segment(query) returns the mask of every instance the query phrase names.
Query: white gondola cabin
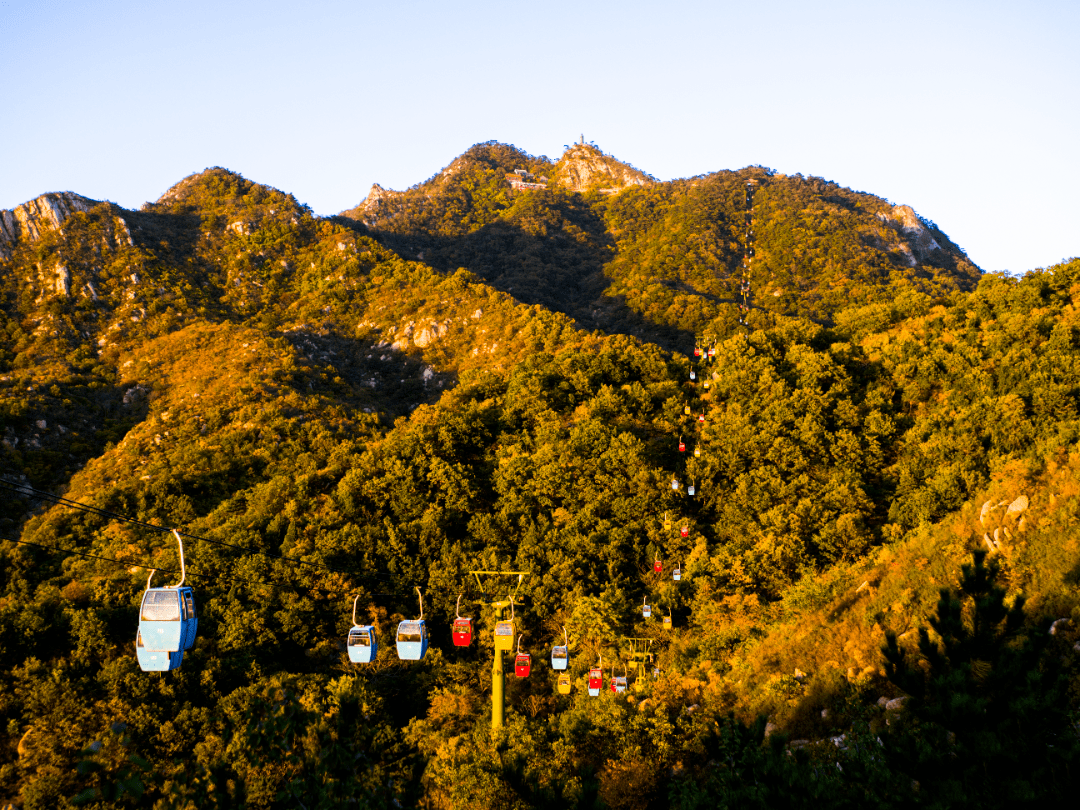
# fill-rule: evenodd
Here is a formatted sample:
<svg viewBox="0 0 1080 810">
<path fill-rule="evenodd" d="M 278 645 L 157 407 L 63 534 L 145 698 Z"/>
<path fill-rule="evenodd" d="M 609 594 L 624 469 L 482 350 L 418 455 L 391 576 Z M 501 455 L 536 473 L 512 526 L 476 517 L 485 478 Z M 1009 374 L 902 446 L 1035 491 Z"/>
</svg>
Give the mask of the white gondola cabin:
<svg viewBox="0 0 1080 810">
<path fill-rule="evenodd" d="M 141 602 L 136 643 L 136 657 L 143 671 L 167 671 L 179 667 L 182 662 L 184 652 L 193 647 L 197 634 L 198 622 L 193 591 L 190 586 L 185 586 L 186 568 L 182 540 L 178 532 L 172 530 L 179 547 L 179 559 L 181 567 L 181 580 L 176 586 L 150 587 L 156 569 L 151 569 L 146 588 Z"/>
<path fill-rule="evenodd" d="M 552 668 L 555 670 L 567 670 L 569 658 L 568 651 L 568 640 L 565 627 L 563 627 L 564 637 L 564 645 L 560 646 L 553 646 L 551 656 Z"/>
<path fill-rule="evenodd" d="M 427 651 L 429 643 L 428 630 L 423 615 L 422 595 L 418 586 L 416 590 L 420 601 L 420 618 L 413 620 L 406 620 L 399 623 L 396 636 L 396 646 L 399 659 L 404 660 L 422 660 Z"/>
<path fill-rule="evenodd" d="M 372 663 L 377 657 L 378 645 L 374 626 L 358 624 L 356 618 L 356 609 L 359 596 L 354 598 L 353 613 L 353 625 L 347 636 L 347 650 L 350 661 L 354 663 Z"/>
</svg>

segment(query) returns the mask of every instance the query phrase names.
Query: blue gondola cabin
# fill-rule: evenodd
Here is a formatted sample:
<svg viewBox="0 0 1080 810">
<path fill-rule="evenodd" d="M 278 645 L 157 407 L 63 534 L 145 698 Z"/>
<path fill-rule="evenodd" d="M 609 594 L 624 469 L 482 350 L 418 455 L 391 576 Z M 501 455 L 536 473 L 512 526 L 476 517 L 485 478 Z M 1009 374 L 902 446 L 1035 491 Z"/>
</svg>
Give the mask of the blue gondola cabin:
<svg viewBox="0 0 1080 810">
<path fill-rule="evenodd" d="M 378 645 L 374 626 L 355 625 L 350 629 L 347 640 L 347 649 L 350 661 L 354 663 L 371 663 L 377 658 L 378 650 Z"/>
<path fill-rule="evenodd" d="M 181 653 L 192 648 L 197 634 L 198 622 L 192 588 L 186 586 L 178 588 L 173 587 L 149 588 L 145 591 L 141 606 L 137 642 L 137 655 L 141 666 L 144 659 L 138 655 L 139 648 L 148 653 Z M 153 668 L 145 671 L 162 671 L 178 667 L 183 659 L 181 655 L 176 657 L 175 663 L 164 667 L 155 659 Z"/>
<path fill-rule="evenodd" d="M 428 646 L 428 633 L 425 620 L 406 620 L 399 623 L 396 638 L 396 646 L 399 659 L 404 660 L 421 660 L 426 653 Z"/>
</svg>

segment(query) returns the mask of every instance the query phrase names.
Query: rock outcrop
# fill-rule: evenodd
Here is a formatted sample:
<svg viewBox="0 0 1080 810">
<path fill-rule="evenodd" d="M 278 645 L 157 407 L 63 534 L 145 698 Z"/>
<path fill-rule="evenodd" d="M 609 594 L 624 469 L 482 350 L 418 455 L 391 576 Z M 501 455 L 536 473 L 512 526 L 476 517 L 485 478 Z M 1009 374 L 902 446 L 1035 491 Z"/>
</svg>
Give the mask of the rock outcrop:
<svg viewBox="0 0 1080 810">
<path fill-rule="evenodd" d="M 648 175 L 604 153 L 596 147 L 589 144 L 573 144 L 563 155 L 555 167 L 554 182 L 575 191 L 584 191 L 595 187 L 606 193 L 614 193 L 629 186 L 639 186 L 650 185 L 656 181 Z"/>
<path fill-rule="evenodd" d="M 44 194 L 11 210 L 0 210 L 0 259 L 10 258 L 12 250 L 17 242 L 25 240 L 32 241 L 38 240 L 45 231 L 61 227 L 66 219 L 76 212 L 90 210 L 97 202 L 71 192 L 60 192 Z"/>
</svg>

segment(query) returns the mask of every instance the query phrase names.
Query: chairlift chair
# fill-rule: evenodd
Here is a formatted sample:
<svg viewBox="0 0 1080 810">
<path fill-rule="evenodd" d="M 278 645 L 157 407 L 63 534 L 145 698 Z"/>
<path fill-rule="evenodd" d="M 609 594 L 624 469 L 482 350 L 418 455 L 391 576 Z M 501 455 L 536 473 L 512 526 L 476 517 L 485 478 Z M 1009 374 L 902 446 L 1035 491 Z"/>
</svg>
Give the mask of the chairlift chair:
<svg viewBox="0 0 1080 810">
<path fill-rule="evenodd" d="M 496 651 L 501 652 L 508 652 L 513 650 L 514 638 L 515 634 L 514 629 L 514 605 L 512 595 L 509 598 L 512 614 L 510 620 L 497 621 L 494 632 L 494 646 Z"/>
<path fill-rule="evenodd" d="M 452 625 L 452 639 L 455 646 L 466 647 L 470 645 L 473 631 L 472 624 L 472 619 L 469 617 L 461 617 L 459 612 L 461 596 L 459 593 L 455 610 L 456 617 Z"/>
<path fill-rule="evenodd" d="M 416 589 L 420 602 L 420 617 L 415 620 L 406 620 L 399 623 L 396 638 L 396 646 L 399 659 L 404 660 L 422 660 L 428 648 L 429 640 L 426 622 L 423 617 L 422 595 L 418 586 Z"/>
<path fill-rule="evenodd" d="M 528 677 L 531 671 L 531 655 L 528 653 L 523 653 L 520 649 L 520 641 L 521 637 L 519 634 L 518 641 L 517 652 L 515 658 L 514 670 L 517 678 L 524 678 Z"/>
<path fill-rule="evenodd" d="M 349 659 L 354 663 L 371 663 L 376 659 L 378 652 L 377 639 L 374 626 L 359 624 L 356 619 L 356 610 L 359 594 L 354 598 L 353 613 L 353 625 L 347 636 L 347 648 Z"/>
<path fill-rule="evenodd" d="M 141 604 L 136 643 L 137 658 L 144 671 L 166 671 L 179 667 L 182 661 L 182 652 L 192 649 L 196 637 L 198 624 L 193 589 L 183 584 L 186 578 L 186 567 L 181 536 L 177 531 L 172 531 L 178 542 L 181 571 L 181 580 L 176 586 L 151 587 L 151 581 L 157 569 L 151 569 Z M 151 657 L 150 653 L 179 653 L 175 656 L 169 656 L 168 665 L 164 665 L 164 658 L 157 655 Z"/>
<path fill-rule="evenodd" d="M 552 667 L 555 670 L 566 670 L 568 667 L 568 639 L 565 627 L 563 627 L 564 637 L 564 646 L 553 646 L 551 655 Z"/>
</svg>

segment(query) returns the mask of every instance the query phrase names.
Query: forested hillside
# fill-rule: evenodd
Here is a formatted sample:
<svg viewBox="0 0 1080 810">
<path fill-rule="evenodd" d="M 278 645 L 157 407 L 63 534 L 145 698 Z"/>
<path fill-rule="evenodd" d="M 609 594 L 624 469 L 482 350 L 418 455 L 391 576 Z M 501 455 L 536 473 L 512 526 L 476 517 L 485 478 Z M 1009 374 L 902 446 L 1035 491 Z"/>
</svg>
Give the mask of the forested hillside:
<svg viewBox="0 0 1080 810">
<path fill-rule="evenodd" d="M 379 189 L 342 217 L 319 219 L 291 196 L 218 168 L 187 178 L 138 212 L 70 195 L 48 195 L 3 217 L 0 368 L 0 800 L 44 807 L 814 807 L 1057 805 L 1078 786 L 1080 515 L 1080 259 L 1015 278 L 981 274 L 937 226 L 871 195 L 755 167 L 664 184 L 582 143 L 555 162 L 490 142 L 476 146 L 432 179 L 402 193 Z M 177 671 L 144 674 L 134 658 L 138 607 L 152 566 L 159 585 L 179 579 L 175 540 L 124 518 L 185 531 L 187 574 L 199 604 L 199 637 Z M 493 614 L 481 608 L 473 569 L 526 571 L 516 618 L 533 663 L 529 678 L 507 677 L 507 730 L 490 732 Z M 393 646 L 398 621 L 418 616 L 418 586 L 432 641 L 422 662 L 399 661 Z M 745 327 L 738 324 L 747 181 L 754 180 L 752 303 Z M 345 653 L 355 598 L 359 621 L 377 626 L 378 661 L 353 665 Z M 559 695 L 549 654 L 568 633 L 573 692 Z M 449 640 L 458 597 L 477 629 L 469 648 Z M 635 684 L 628 638 L 649 639 L 652 659 Z M 590 698 L 583 679 L 602 657 L 606 689 Z M 545 188 L 514 189 L 506 176 L 521 168 Z M 630 692 L 608 692 L 611 677 L 630 671 Z M 97 511 L 56 504 L 57 495 Z"/>
</svg>

